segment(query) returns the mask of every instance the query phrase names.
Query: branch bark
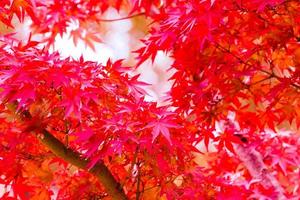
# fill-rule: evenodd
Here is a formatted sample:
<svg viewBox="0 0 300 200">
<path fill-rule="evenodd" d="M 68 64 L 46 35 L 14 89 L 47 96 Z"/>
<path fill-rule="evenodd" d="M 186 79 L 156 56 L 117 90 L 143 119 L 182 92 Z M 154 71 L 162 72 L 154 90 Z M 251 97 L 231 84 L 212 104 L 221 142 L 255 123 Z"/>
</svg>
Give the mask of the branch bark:
<svg viewBox="0 0 300 200">
<path fill-rule="evenodd" d="M 49 149 L 57 156 L 61 158 L 71 164 L 81 169 L 87 170 L 87 165 L 88 167 L 89 160 L 82 157 L 80 153 L 76 152 L 71 149 L 66 147 L 62 142 L 55 137 L 48 131 L 46 129 L 42 129 L 35 124 L 31 124 L 25 129 L 29 132 L 34 132 L 38 140 Z M 114 177 L 110 171 L 105 164 L 99 162 L 93 166 L 89 171 L 92 174 L 101 182 L 109 196 L 114 200 L 126 200 L 128 199 L 121 185 Z M 18 121 L 25 123 L 29 121 L 32 117 L 29 111 L 17 112 L 17 102 L 12 103 L 8 103 L 6 106 L 8 110 L 16 114 L 15 116 Z"/>
<path fill-rule="evenodd" d="M 87 169 L 86 166 L 88 165 L 89 161 L 81 157 L 79 153 L 73 151 L 73 150 L 66 148 L 64 144 L 50 133 L 46 130 L 43 130 L 38 137 L 39 141 L 51 150 L 54 154 L 75 166 L 82 169 Z M 124 191 L 119 183 L 118 183 L 109 170 L 104 164 L 100 163 L 98 163 L 88 171 L 95 176 L 102 184 L 105 188 L 107 193 L 109 194 L 112 199 L 117 200 L 126 200 L 127 198 Z"/>
<path fill-rule="evenodd" d="M 261 183 L 264 187 L 268 189 L 272 188 L 274 191 L 275 198 L 279 200 L 283 200 L 287 199 L 282 188 L 280 184 L 274 176 L 274 175 L 269 172 L 266 165 L 264 164 L 263 159 L 261 154 L 253 148 L 249 146 L 244 146 L 238 144 L 234 146 L 236 154 L 237 154 L 240 159 L 245 165 L 252 177 L 261 181 Z"/>
</svg>

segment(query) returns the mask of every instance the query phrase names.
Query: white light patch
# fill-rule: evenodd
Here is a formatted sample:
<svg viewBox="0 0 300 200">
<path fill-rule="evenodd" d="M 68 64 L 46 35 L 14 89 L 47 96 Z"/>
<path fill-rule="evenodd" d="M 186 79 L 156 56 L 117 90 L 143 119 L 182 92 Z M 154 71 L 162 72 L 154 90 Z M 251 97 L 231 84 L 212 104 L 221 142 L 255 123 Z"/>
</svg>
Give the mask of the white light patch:
<svg viewBox="0 0 300 200">
<path fill-rule="evenodd" d="M 71 31 L 78 28 L 78 23 L 74 22 L 70 23 L 66 33 L 62 37 L 58 35 L 55 39 L 54 50 L 59 52 L 62 57 L 71 57 L 77 60 L 82 55 L 84 59 L 89 61 L 93 61 L 105 64 L 109 58 L 113 60 L 122 59 L 126 59 L 129 57 L 130 49 L 130 36 L 128 32 L 131 28 L 132 24 L 130 20 L 120 20 L 113 22 L 102 22 L 107 28 L 109 31 L 105 34 L 101 33 L 100 32 L 98 36 L 103 40 L 103 43 L 94 43 L 95 51 L 94 51 L 89 47 L 87 47 L 84 41 L 78 40 L 77 46 L 73 43 L 73 39 L 69 36 Z M 116 10 L 110 9 L 103 18 L 106 19 L 116 19 L 122 17 Z"/>
</svg>

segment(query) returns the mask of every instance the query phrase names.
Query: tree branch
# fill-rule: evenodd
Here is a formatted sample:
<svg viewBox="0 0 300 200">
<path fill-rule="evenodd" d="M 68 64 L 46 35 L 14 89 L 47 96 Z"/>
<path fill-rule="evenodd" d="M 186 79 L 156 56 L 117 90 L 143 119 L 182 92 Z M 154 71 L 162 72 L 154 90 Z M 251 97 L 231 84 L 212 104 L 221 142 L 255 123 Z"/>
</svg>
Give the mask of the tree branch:
<svg viewBox="0 0 300 200">
<path fill-rule="evenodd" d="M 264 188 L 268 188 L 268 189 L 272 188 L 274 191 L 275 198 L 279 200 L 284 200 L 287 198 L 286 197 L 282 188 L 279 182 L 278 181 L 271 172 L 269 172 L 267 167 L 263 161 L 263 157 L 262 156 L 258 151 L 253 148 L 249 146 L 245 146 L 237 144 L 234 147 L 236 153 L 239 158 L 244 164 L 247 169 L 253 178 L 256 179 L 260 180 Z"/>
<path fill-rule="evenodd" d="M 81 169 L 87 170 L 87 167 L 90 162 L 89 160 L 82 157 L 79 153 L 72 150 L 72 149 L 68 148 L 59 140 L 55 137 L 47 130 L 35 125 L 31 125 L 25 129 L 29 132 L 34 132 L 38 140 L 49 149 L 57 156 L 61 158 L 71 164 Z M 102 163 L 97 163 L 88 171 L 92 174 L 99 180 L 106 190 L 109 196 L 114 200 L 127 200 L 127 197 L 121 185 L 114 177 L 108 168 Z M 16 120 L 20 121 L 20 122 L 24 123 L 28 122 L 32 118 L 31 114 L 27 110 L 19 112 L 17 111 L 17 107 L 18 103 L 16 102 L 6 104 L 7 109 L 11 112 L 15 113 Z"/>
<path fill-rule="evenodd" d="M 70 149 L 66 148 L 64 144 L 50 133 L 46 130 L 41 131 L 43 132 L 36 134 L 40 136 L 38 136 L 39 141 L 51 150 L 54 154 L 63 159 L 69 163 L 79 168 L 83 169 L 87 169 L 86 166 L 88 165 L 89 161 L 83 158 L 82 158 L 80 154 Z M 101 163 L 98 163 L 88 171 L 96 177 L 102 184 L 105 188 L 107 193 L 109 194 L 112 199 L 117 200 L 126 200 L 127 198 L 124 191 L 120 185 L 115 179 L 109 170 L 105 165 Z"/>
</svg>

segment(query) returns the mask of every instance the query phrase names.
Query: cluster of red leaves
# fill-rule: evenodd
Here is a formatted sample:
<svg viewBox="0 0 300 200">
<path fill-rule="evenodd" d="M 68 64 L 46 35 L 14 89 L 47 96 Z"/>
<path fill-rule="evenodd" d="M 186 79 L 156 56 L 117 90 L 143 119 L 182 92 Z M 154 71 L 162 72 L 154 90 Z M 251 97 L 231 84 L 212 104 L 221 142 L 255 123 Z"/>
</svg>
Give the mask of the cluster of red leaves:
<svg viewBox="0 0 300 200">
<path fill-rule="evenodd" d="M 62 61 L 57 53 L 50 54 L 46 51 L 32 47 L 32 41 L 25 45 L 3 45 L 0 50 L 1 70 L 0 78 L 1 82 L 1 110 L 3 123 L 10 127 L 4 127 L 5 132 L 1 132 L 2 139 L 1 141 L 2 147 L 10 150 L 9 154 L 5 153 L 1 154 L 2 161 L 12 163 L 17 169 L 10 173 L 13 168 L 4 167 L 1 171 L 7 184 L 15 185 L 10 180 L 17 176 L 24 176 L 24 166 L 20 164 L 24 160 L 16 161 L 10 154 L 18 156 L 21 154 L 15 144 L 20 136 L 30 138 L 20 143 L 23 151 L 34 151 L 34 146 L 40 147 L 29 132 L 38 130 L 47 129 L 63 141 L 68 137 L 68 146 L 91 160 L 89 168 L 99 162 L 106 161 L 111 164 L 112 169 L 125 185 L 128 185 L 128 196 L 132 189 L 129 184 L 135 180 L 130 176 L 126 178 L 126 173 L 131 173 L 127 167 L 143 163 L 139 173 L 143 173 L 144 184 L 149 187 L 157 184 L 166 177 L 173 177 L 175 172 L 184 171 L 184 161 L 192 159 L 190 153 L 193 149 L 191 140 L 186 136 L 187 132 L 178 124 L 183 122 L 165 107 L 157 107 L 156 104 L 143 101 L 144 90 L 139 86 L 146 84 L 137 80 L 138 76 L 130 77 L 126 72 L 130 69 L 121 66 L 121 60 L 111 64 L 109 60 L 105 67 L 93 62 L 86 62 L 81 59 L 77 61 L 66 59 Z M 18 114 L 28 110 L 31 117 L 27 121 L 18 122 L 11 107 L 16 107 Z M 55 187 L 59 188 L 64 195 L 67 189 L 54 183 Z M 53 184 L 54 179 L 48 183 Z M 15 195 L 20 195 L 16 190 Z M 156 177 L 153 181 L 150 177 Z M 5 38 L 6 42 L 10 39 Z"/>
<path fill-rule="evenodd" d="M 2 37 L 0 52 L 1 143 L 0 160 L 1 183 L 11 187 L 15 196 L 24 199 L 30 198 L 47 199 L 57 190 L 58 198 L 99 198 L 106 195 L 97 181 L 85 172 L 73 168 L 46 151 L 34 138 L 33 130 L 46 129 L 62 141 L 70 148 L 91 160 L 89 168 L 101 161 L 107 164 L 130 198 L 142 194 L 144 198 L 155 195 L 163 196 L 169 199 L 272 199 L 297 198 L 300 194 L 299 186 L 300 146 L 299 134 L 300 118 L 300 44 L 300 3 L 296 1 L 273 0 L 225 1 L 183 1 L 177 0 L 155 1 L 144 0 L 134 1 L 68 1 L 9 0 L 0 2 L 1 8 L 0 21 L 10 27 L 14 14 L 22 21 L 26 15 L 32 20 L 32 34 L 46 34 L 45 41 L 48 45 L 54 42 L 56 35 L 63 35 L 72 22 L 79 23 L 78 29 L 71 32 L 75 43 L 80 38 L 91 47 L 93 41 L 100 41 L 93 24 L 101 23 L 101 15 L 110 6 L 120 9 L 128 6 L 131 13 L 142 12 L 153 20 L 149 36 L 143 40 L 144 46 L 136 52 L 138 65 L 148 59 L 154 59 L 159 50 L 167 52 L 175 59 L 171 67 L 177 70 L 171 78 L 174 82 L 169 94 L 170 106 L 162 107 L 143 100 L 145 83 L 139 81 L 137 76 L 129 76 L 130 68 L 121 66 L 121 60 L 114 63 L 108 61 L 105 66 L 83 60 L 61 59 L 58 53 L 49 53 L 36 47 L 39 43 L 31 41 L 24 45 L 8 37 Z M 202 157 L 207 162 L 201 167 L 196 167 L 194 160 L 195 145 L 203 141 L 208 151 L 213 146 L 216 150 Z M 15 111 L 20 114 L 26 112 L 32 117 L 26 121 L 19 121 Z M 284 134 L 277 130 L 282 127 L 294 129 L 296 133 Z M 2 198 L 9 198 L 7 192 Z"/>
<path fill-rule="evenodd" d="M 37 35 L 42 33 L 43 37 L 43 42 L 47 44 L 47 46 L 53 45 L 55 40 L 56 36 L 60 35 L 62 37 L 68 30 L 70 27 L 70 36 L 72 37 L 75 44 L 80 40 L 84 41 L 88 46 L 94 50 L 94 42 L 101 42 L 99 35 L 101 28 L 99 25 L 102 21 L 106 21 L 102 17 L 103 13 L 109 9 L 109 7 L 113 7 L 119 11 L 121 8 L 129 10 L 129 7 L 131 13 L 146 11 L 147 15 L 155 15 L 159 13 L 163 4 L 160 0 L 156 1 L 118 0 L 103 1 L 91 0 L 77 0 L 79 1 L 67 0 L 4 0 L 0 2 L 0 22 L 4 23 L 7 26 L 13 28 L 13 17 L 16 16 L 20 22 L 24 22 L 26 16 L 32 21 L 31 28 L 32 33 Z"/>
<path fill-rule="evenodd" d="M 144 40 L 145 46 L 137 51 L 140 63 L 150 58 L 154 59 L 159 50 L 167 52 L 175 59 L 172 67 L 177 70 L 171 79 L 175 82 L 170 92 L 172 104 L 176 109 L 177 114 L 189 120 L 197 132 L 199 141 L 203 140 L 207 148 L 210 142 L 214 142 L 219 153 L 225 148 L 235 154 L 235 147 L 244 143 L 253 145 L 267 157 L 272 160 L 268 168 L 279 180 L 281 176 L 298 177 L 299 158 L 296 153 L 299 148 L 299 135 L 290 135 L 293 141 L 281 143 L 284 139 L 278 135 L 260 134 L 267 128 L 271 129 L 276 132 L 278 127 L 300 127 L 300 103 L 299 99 L 300 85 L 299 66 L 300 6 L 299 1 L 217 1 L 213 2 L 205 1 L 193 1 L 170 4 L 158 18 L 154 18 L 157 23 L 151 30 L 148 38 Z M 290 197 L 299 195 L 298 184 L 295 179 L 289 179 L 290 185 L 284 185 L 285 190 L 284 194 Z M 216 124 L 222 122 L 222 130 L 220 134 L 213 134 Z M 215 173 L 218 166 L 223 166 L 223 162 L 208 167 Z M 266 196 L 277 199 L 273 187 Z M 275 150 L 271 148 L 277 149 L 275 157 L 270 158 L 266 152 Z M 228 172 L 225 168 L 217 177 L 223 177 Z M 258 194 L 264 195 L 263 189 L 260 187 Z M 235 164 L 235 172 L 237 172 L 239 164 Z M 274 166 L 279 167 L 282 171 L 278 171 Z M 285 171 L 288 164 L 290 171 Z M 289 155 L 286 151 L 294 152 Z M 222 159 L 221 153 L 218 159 Z M 253 187 L 251 191 L 257 191 Z M 284 147 L 289 146 L 288 150 Z"/>
</svg>

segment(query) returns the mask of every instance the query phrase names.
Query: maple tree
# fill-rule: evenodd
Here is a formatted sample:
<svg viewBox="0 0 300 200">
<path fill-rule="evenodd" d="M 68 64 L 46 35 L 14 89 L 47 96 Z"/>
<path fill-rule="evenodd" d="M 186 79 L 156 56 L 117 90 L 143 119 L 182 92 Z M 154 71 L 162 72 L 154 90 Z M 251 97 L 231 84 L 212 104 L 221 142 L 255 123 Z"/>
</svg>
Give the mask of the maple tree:
<svg viewBox="0 0 300 200">
<path fill-rule="evenodd" d="M 31 36 L 27 42 L 22 42 L 11 33 L 0 35 L 0 184 L 6 187 L 0 199 L 106 199 L 193 199 L 297 199 L 300 195 L 300 139 L 299 135 L 300 115 L 300 2 L 296 0 L 205 0 L 201 1 L 161 0 L 117 0 L 107 1 L 85 0 L 1 0 L 0 5 L 0 22 L 10 29 L 14 28 L 12 21 L 14 16 L 22 23 L 27 16 L 31 21 Z M 135 51 L 136 63 L 133 67 L 124 66 L 120 60 L 100 64 L 82 59 L 63 58 L 56 52 L 50 53 L 49 48 L 54 44 L 56 36 L 65 34 L 70 23 L 75 21 L 79 26 L 70 33 L 75 45 L 80 39 L 95 51 L 94 42 L 101 42 L 99 35 L 99 24 L 113 20 L 101 18 L 109 7 L 128 12 L 128 19 L 140 16 L 150 19 L 149 32 L 142 40 L 143 46 Z M 146 83 L 139 80 L 139 76 L 131 73 L 148 59 L 154 60 L 159 51 L 163 51 L 173 58 L 171 69 L 176 70 L 170 79 L 173 83 L 164 106 L 144 100 Z M 40 42 L 30 38 L 36 35 L 43 35 Z M 198 148 L 199 144 L 203 144 L 204 148 Z"/>
</svg>

